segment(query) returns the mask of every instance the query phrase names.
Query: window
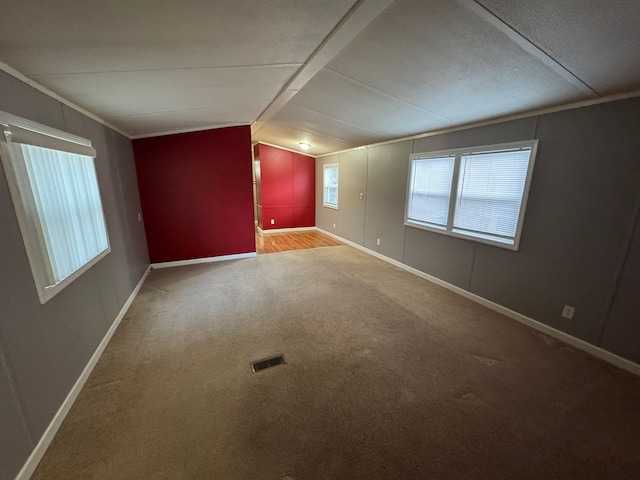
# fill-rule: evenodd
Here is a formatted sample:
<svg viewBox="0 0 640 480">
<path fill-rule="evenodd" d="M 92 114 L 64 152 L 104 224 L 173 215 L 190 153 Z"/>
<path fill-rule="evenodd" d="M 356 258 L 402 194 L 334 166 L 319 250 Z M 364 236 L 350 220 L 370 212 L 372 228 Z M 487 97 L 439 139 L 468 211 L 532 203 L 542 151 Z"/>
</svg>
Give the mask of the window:
<svg viewBox="0 0 640 480">
<path fill-rule="evenodd" d="M 339 168 L 339 164 L 328 164 L 323 166 L 323 206 L 338 209 L 338 188 Z"/>
<path fill-rule="evenodd" d="M 94 165 L 95 151 L 87 140 L 1 112 L 0 121 L 2 128 L 0 139 L 0 153 L 40 301 L 45 303 L 107 254 L 110 249 Z"/>
<path fill-rule="evenodd" d="M 466 238 L 515 250 L 518 248 L 529 186 L 538 141 L 516 143 L 411 155 L 410 160 L 410 174 L 406 206 L 405 225 L 421 228 L 445 234 Z"/>
</svg>

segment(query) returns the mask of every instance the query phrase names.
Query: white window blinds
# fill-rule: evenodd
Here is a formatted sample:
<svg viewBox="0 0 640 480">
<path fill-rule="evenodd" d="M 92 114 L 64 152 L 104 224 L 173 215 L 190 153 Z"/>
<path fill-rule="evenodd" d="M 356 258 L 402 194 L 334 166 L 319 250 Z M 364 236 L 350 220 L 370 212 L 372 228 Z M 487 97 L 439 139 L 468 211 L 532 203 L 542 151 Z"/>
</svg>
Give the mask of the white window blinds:
<svg viewBox="0 0 640 480">
<path fill-rule="evenodd" d="M 95 151 L 88 140 L 0 111 L 0 154 L 40 302 L 45 303 L 110 252 L 110 248 L 94 163 Z"/>
<path fill-rule="evenodd" d="M 446 226 L 447 224 L 455 158 L 454 156 L 416 159 L 412 165 L 408 218 L 417 222 L 422 222 L 436 226 Z"/>
<path fill-rule="evenodd" d="M 531 148 L 519 149 L 520 150 L 486 153 L 482 153 L 462 155 L 453 228 L 453 232 L 468 232 L 510 238 L 515 237 L 528 168 Z"/>
<path fill-rule="evenodd" d="M 415 154 L 410 156 L 410 170 L 405 217 L 405 225 L 454 236 L 468 238 L 481 242 L 516 250 L 518 248 L 526 204 L 528 188 L 531 178 L 537 145 L 537 140 L 506 144 Z"/>
<path fill-rule="evenodd" d="M 45 243 L 50 266 L 51 284 L 58 283 L 109 247 L 93 160 L 92 157 L 27 145 L 21 145 L 22 150 L 40 226 Z"/>
<path fill-rule="evenodd" d="M 337 208 L 338 206 L 338 188 L 339 168 L 338 164 L 329 164 L 323 166 L 323 206 Z"/>
</svg>

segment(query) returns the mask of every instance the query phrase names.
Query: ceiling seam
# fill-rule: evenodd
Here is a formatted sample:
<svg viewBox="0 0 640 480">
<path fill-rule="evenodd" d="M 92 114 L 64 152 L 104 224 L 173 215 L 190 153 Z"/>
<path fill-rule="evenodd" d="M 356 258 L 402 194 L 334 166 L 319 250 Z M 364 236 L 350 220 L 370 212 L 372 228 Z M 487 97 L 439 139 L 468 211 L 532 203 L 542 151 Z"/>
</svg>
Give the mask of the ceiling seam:
<svg viewBox="0 0 640 480">
<path fill-rule="evenodd" d="M 278 145 L 264 141 L 257 141 L 253 142 L 252 140 L 252 145 L 254 145 L 259 144 L 268 146 L 281 149 L 287 151 L 300 155 L 315 159 L 315 155 L 314 154 L 304 153 L 297 150 L 296 149 Z"/>
<path fill-rule="evenodd" d="M 373 134 L 380 135 L 384 135 L 384 132 L 379 131 L 370 129 L 345 120 L 339 118 L 320 111 L 307 107 L 300 107 L 304 110 L 310 112 L 327 117 L 336 122 L 353 127 L 357 129 L 365 131 Z"/>
<path fill-rule="evenodd" d="M 285 105 L 307 83 L 360 33 L 391 4 L 394 0 L 357 0 L 342 18 L 323 40 L 300 69 L 295 73 L 274 98 L 272 102 L 261 112 L 252 125 L 252 134 L 256 134 L 273 115 Z M 346 32 L 346 27 L 351 28 L 346 37 L 339 38 L 339 33 Z M 330 58 L 322 60 L 322 54 L 329 54 Z M 306 79 L 302 78 L 307 74 L 311 75 Z M 354 23 L 357 31 L 353 33 Z M 357 25 L 363 21 L 365 25 Z M 356 15 L 359 11 L 361 15 Z"/>
<path fill-rule="evenodd" d="M 451 120 L 436 113 L 426 108 L 378 88 L 334 69 L 330 67 L 325 67 L 325 69 L 338 75 L 350 81 L 355 84 L 374 92 L 410 106 L 420 110 L 441 120 L 449 122 Z"/>
<path fill-rule="evenodd" d="M 330 135 L 325 134 L 321 134 L 309 132 L 300 128 L 292 127 L 292 131 L 293 130 L 300 132 L 304 134 L 323 139 L 330 141 L 334 143 L 347 146 L 348 144 L 344 142 L 344 141 Z M 276 126 L 270 125 L 271 128 L 279 128 Z M 345 149 L 349 151 L 349 148 Z M 260 139 L 256 141 L 261 141 Z"/>
<path fill-rule="evenodd" d="M 294 128 L 294 130 L 301 132 L 306 135 L 308 135 L 315 138 L 315 137 L 319 138 L 324 139 L 333 143 L 344 145 L 348 145 L 348 144 L 341 140 L 329 135 L 312 133 L 305 130 Z"/>
<path fill-rule="evenodd" d="M 598 92 L 550 55 L 503 20 L 486 7 L 475 0 L 457 0 L 459 4 L 465 7 L 469 10 L 504 34 L 526 52 L 533 56 L 560 76 L 566 80 L 583 93 L 587 95 L 591 98 L 596 98 L 601 96 Z"/>
<path fill-rule="evenodd" d="M 269 105 L 267 105 L 263 111 L 259 114 L 254 123 L 261 121 L 263 122 L 261 128 L 268 119 L 263 120 L 262 118 L 272 105 L 285 93 L 295 80 L 326 45 L 328 42 L 343 25 L 346 21 L 361 4 L 365 0 L 358 0 L 352 6 L 312 53 L 307 60 L 291 77 L 277 94 Z M 251 133 L 257 133 L 260 128 L 259 127 L 256 131 Z"/>
<path fill-rule="evenodd" d="M 298 62 L 294 63 L 268 64 L 239 65 L 219 66 L 180 67 L 137 69 L 114 70 L 98 71 L 76 72 L 57 73 L 29 74 L 30 78 L 41 78 L 64 77 L 87 75 L 100 75 L 126 73 L 168 72 L 172 71 L 205 70 L 222 70 L 245 69 L 260 69 L 283 68 L 298 68 L 305 64 Z"/>
<path fill-rule="evenodd" d="M 125 114 L 113 114 L 109 116 L 116 118 L 143 116 L 166 113 L 174 113 L 184 111 L 205 110 L 220 107 L 220 104 L 209 105 L 196 107 L 188 107 L 173 109 L 153 111 Z M 101 109 L 108 108 L 112 105 L 96 105 L 89 108 Z M 245 122 L 250 123 L 247 119 Z"/>
</svg>

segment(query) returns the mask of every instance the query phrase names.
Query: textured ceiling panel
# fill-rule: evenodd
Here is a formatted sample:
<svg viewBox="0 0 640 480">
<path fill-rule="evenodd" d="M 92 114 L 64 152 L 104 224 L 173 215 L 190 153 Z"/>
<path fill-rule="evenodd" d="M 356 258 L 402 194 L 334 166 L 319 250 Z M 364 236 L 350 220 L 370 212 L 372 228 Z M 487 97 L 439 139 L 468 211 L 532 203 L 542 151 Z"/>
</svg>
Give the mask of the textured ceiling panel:
<svg viewBox="0 0 640 480">
<path fill-rule="evenodd" d="M 291 103 L 286 106 L 268 123 L 283 126 L 294 126 L 298 129 L 327 139 L 334 142 L 344 144 L 350 147 L 364 144 L 372 142 L 380 137 L 380 133 L 374 132 L 355 124 L 342 121 L 335 117 L 303 107 L 298 104 Z"/>
<path fill-rule="evenodd" d="M 121 0 L 49 1 L 21 0 L 2 10 L 0 18 L 0 59 L 28 76 L 34 74 L 122 71 L 147 69 L 275 64 L 304 62 L 353 5 L 354 0 L 278 0 L 203 0 L 180 2 L 173 0 L 142 0 L 134 2 Z"/>
<path fill-rule="evenodd" d="M 394 0 L 315 0 L 134 0 L 20 0 L 7 5 L 0 16 L 0 60 L 16 70 L 0 65 L 12 75 L 25 74 L 67 99 L 134 136 L 253 122 L 254 139 L 297 149 L 298 142 L 309 141 L 314 154 L 541 109 L 614 93 L 630 92 L 640 88 L 640 0 Z"/>
<path fill-rule="evenodd" d="M 308 151 L 302 153 L 314 156 L 314 155 L 346 149 L 353 145 L 347 145 L 326 137 L 312 134 L 304 129 L 299 122 L 289 123 L 281 121 L 279 122 L 270 122 L 251 137 L 254 142 L 261 142 L 273 143 L 275 139 L 275 144 L 292 150 L 301 151 L 299 147 L 300 142 L 310 143 L 311 147 Z"/>
<path fill-rule="evenodd" d="M 169 112 L 153 113 L 131 116 L 117 117 L 113 120 L 129 133 L 132 137 L 155 135 L 165 133 L 172 133 L 184 131 L 191 131 L 203 129 L 223 127 L 233 125 L 241 125 L 247 123 L 238 118 L 235 122 L 231 113 L 228 114 L 227 121 L 217 121 L 220 116 L 218 108 L 205 108 Z M 239 110 L 239 116 L 243 115 Z"/>
<path fill-rule="evenodd" d="M 357 126 L 360 131 L 369 132 L 367 139 L 384 139 L 412 134 L 435 128 L 442 124 L 443 119 L 435 116 L 425 110 L 378 91 L 330 70 L 325 69 L 320 72 L 275 116 L 274 120 L 285 118 L 290 121 L 305 111 L 324 116 L 336 123 L 340 124 L 340 130 L 349 125 Z M 350 136 L 347 128 L 340 137 L 344 141 L 362 141 L 365 137 L 357 139 Z M 308 120 L 308 114 L 300 121 Z M 296 113 L 292 115 L 294 108 Z"/>
<path fill-rule="evenodd" d="M 458 3 L 447 0 L 396 0 L 392 6 L 329 64 L 330 68 L 417 105 L 448 119 L 450 126 L 524 111 L 583 98 L 583 94 L 568 82 L 518 46 L 504 34 Z M 375 105 L 371 105 L 371 115 L 375 110 Z"/>
<path fill-rule="evenodd" d="M 568 0 L 551 2 L 547 0 L 481 0 L 477 1 L 557 61 L 600 94 L 606 94 L 640 88 L 640 0 Z"/>
<path fill-rule="evenodd" d="M 246 117 L 241 117 L 243 122 L 251 122 L 267 105 L 290 76 L 295 72 L 295 68 L 261 67 L 263 68 L 237 68 L 170 70 L 67 75 L 35 77 L 38 82 L 68 98 L 72 98 L 78 105 L 110 118 L 114 116 L 139 114 L 205 107 L 218 108 L 222 114 L 236 105 L 238 111 L 234 116 L 239 117 L 242 110 L 249 106 L 249 112 L 245 112 Z M 224 123 L 228 118 L 215 118 Z M 258 82 L 261 88 L 255 88 Z"/>
</svg>

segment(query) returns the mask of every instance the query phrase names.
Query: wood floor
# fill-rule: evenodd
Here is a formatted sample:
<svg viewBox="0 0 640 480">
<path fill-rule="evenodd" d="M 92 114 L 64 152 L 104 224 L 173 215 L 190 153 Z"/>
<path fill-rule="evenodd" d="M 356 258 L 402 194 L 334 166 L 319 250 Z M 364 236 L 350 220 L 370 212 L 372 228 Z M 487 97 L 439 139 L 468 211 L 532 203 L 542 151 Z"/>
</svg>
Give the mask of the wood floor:
<svg viewBox="0 0 640 480">
<path fill-rule="evenodd" d="M 272 253 L 321 247 L 342 245 L 343 243 L 327 235 L 317 231 L 308 231 L 281 233 L 275 233 L 263 234 L 256 230 L 256 250 L 258 254 Z"/>
</svg>

